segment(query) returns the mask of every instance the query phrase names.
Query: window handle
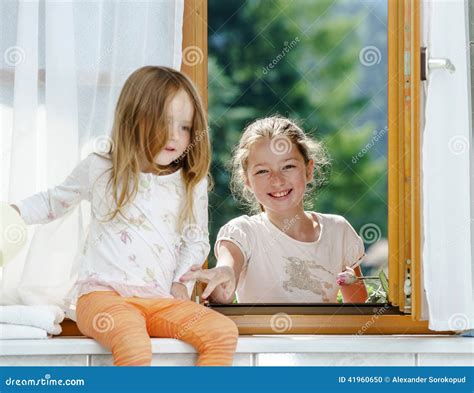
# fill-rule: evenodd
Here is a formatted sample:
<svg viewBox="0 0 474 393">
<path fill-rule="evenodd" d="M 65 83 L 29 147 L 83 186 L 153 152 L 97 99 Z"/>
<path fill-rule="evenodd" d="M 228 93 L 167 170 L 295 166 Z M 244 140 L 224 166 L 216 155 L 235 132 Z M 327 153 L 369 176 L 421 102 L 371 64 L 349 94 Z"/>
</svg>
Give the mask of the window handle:
<svg viewBox="0 0 474 393">
<path fill-rule="evenodd" d="M 428 78 L 429 73 L 435 70 L 445 70 L 450 73 L 454 73 L 456 69 L 453 63 L 449 59 L 445 58 L 430 58 L 428 55 L 428 49 L 425 47 L 421 47 L 421 80 L 425 82 Z"/>
<path fill-rule="evenodd" d="M 443 69 L 447 70 L 451 73 L 454 73 L 456 69 L 454 65 L 449 59 L 445 58 L 429 58 L 428 61 L 428 67 L 429 71 L 437 69 Z"/>
</svg>

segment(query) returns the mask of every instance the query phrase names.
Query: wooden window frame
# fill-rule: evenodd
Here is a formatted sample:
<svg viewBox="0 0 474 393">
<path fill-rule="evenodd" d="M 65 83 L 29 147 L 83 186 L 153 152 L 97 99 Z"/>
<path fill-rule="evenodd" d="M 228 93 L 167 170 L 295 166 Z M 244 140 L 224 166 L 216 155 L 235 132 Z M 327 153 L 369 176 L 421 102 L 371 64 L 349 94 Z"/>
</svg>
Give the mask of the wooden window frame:
<svg viewBox="0 0 474 393">
<path fill-rule="evenodd" d="M 341 305 L 328 304 L 316 307 L 301 305 L 260 305 L 253 307 L 246 305 L 210 305 L 213 309 L 222 312 L 235 322 L 241 334 L 404 334 L 454 334 L 454 332 L 435 332 L 428 329 L 428 321 L 421 321 L 422 290 L 421 285 L 421 242 L 420 109 L 420 0 L 388 0 L 388 122 L 389 126 L 388 149 L 388 188 L 389 286 L 389 307 L 371 304 Z M 185 0 L 183 27 L 183 53 L 193 49 L 196 61 L 183 61 L 181 69 L 195 82 L 207 108 L 207 82 L 208 78 L 207 61 L 207 0 Z M 82 335 L 75 323 L 69 319 L 62 322 L 63 336 Z M 411 275 L 411 304 L 407 304 L 404 289 L 408 271 Z M 286 315 L 284 332 L 274 328 L 277 313 Z M 202 293 L 204 285 L 197 285 L 193 294 L 193 299 Z"/>
<path fill-rule="evenodd" d="M 359 314 L 346 312 L 351 305 L 336 306 L 339 310 L 330 315 L 310 313 L 299 306 L 260 306 L 244 311 L 237 306 L 210 306 L 223 312 L 237 324 L 240 334 L 282 334 L 272 327 L 272 319 L 276 312 L 286 311 L 292 321 L 284 333 L 291 334 L 436 334 L 454 332 L 435 332 L 428 329 L 428 321 L 421 321 L 422 292 L 421 287 L 421 218 L 420 133 L 420 6 L 420 0 L 388 0 L 388 121 L 389 127 L 388 148 L 388 211 L 389 263 L 389 292 L 390 314 L 371 304 L 372 312 Z M 207 105 L 207 0 L 185 0 L 183 31 L 183 49 L 197 47 L 203 55 L 203 61 L 192 66 L 183 63 L 182 69 L 196 84 Z M 409 276 L 411 283 L 410 303 L 406 301 L 404 290 L 405 281 Z M 202 293 L 202 286 L 196 286 L 195 295 Z M 397 315 L 392 312 L 396 306 L 399 310 Z M 359 303 L 357 309 L 364 309 Z"/>
</svg>

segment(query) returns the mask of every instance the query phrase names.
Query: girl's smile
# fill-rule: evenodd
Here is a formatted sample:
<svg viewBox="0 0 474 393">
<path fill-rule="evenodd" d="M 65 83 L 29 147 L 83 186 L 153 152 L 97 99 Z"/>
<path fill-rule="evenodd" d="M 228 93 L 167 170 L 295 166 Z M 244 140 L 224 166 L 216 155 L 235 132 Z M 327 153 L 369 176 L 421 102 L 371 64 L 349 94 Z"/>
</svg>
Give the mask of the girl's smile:
<svg viewBox="0 0 474 393">
<path fill-rule="evenodd" d="M 277 192 L 272 192 L 267 194 L 278 200 L 286 200 L 289 195 L 292 191 L 294 189 L 290 188 L 283 191 Z"/>
</svg>

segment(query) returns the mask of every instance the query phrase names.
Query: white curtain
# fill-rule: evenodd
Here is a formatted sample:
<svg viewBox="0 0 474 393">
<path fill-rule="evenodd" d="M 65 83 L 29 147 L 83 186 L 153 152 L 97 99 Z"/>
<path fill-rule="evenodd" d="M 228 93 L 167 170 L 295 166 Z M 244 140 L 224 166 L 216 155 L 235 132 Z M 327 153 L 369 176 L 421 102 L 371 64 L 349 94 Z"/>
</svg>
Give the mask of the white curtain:
<svg viewBox="0 0 474 393">
<path fill-rule="evenodd" d="M 91 140 L 99 141 L 110 133 L 116 100 L 126 77 L 134 70 L 144 65 L 163 65 L 180 69 L 181 59 L 184 0 L 112 1 L 64 1 L 1 0 L 0 5 L 0 34 L 1 66 L 0 70 L 1 184 L 1 200 L 10 202 L 16 201 L 61 183 L 78 162 L 91 151 Z M 75 261 L 75 255 L 87 231 L 89 206 L 86 201 L 67 216 L 46 225 L 28 228 L 28 243 L 20 255 L 0 269 L 1 279 L 0 304 L 56 304 L 63 307 L 65 296 L 73 284 L 78 267 Z"/>
<path fill-rule="evenodd" d="M 453 0 L 449 1 L 426 1 L 423 5 L 423 32 L 424 46 L 428 46 L 430 58 L 449 58 L 457 70 L 452 74 L 444 70 L 438 70 L 431 73 L 426 87 L 425 126 L 423 132 L 422 168 L 423 172 L 423 231 L 424 235 L 423 256 L 423 278 L 428 309 L 429 328 L 436 331 L 447 330 L 461 331 L 474 328 L 473 261 L 473 248 L 471 232 L 473 228 L 473 219 L 471 186 L 473 181 L 472 164 L 473 159 L 470 90 L 467 1 Z"/>
</svg>

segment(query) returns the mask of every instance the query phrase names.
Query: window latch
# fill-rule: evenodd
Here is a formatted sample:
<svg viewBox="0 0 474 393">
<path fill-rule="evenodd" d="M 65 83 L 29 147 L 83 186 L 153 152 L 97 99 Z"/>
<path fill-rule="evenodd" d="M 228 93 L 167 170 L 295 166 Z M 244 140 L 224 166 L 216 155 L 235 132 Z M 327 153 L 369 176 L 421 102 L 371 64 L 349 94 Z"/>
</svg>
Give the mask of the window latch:
<svg viewBox="0 0 474 393">
<path fill-rule="evenodd" d="M 429 73 L 435 70 L 445 70 L 450 73 L 454 73 L 456 69 L 454 65 L 449 59 L 445 58 L 430 58 L 428 54 L 428 48 L 422 46 L 421 51 L 421 57 L 420 61 L 421 65 L 421 80 L 424 81 L 428 80 Z"/>
<path fill-rule="evenodd" d="M 412 287 L 410 271 L 411 264 L 411 260 L 407 258 L 406 263 L 405 273 L 404 288 L 405 302 L 404 311 L 406 312 L 410 312 L 411 310 L 411 301 Z"/>
</svg>

